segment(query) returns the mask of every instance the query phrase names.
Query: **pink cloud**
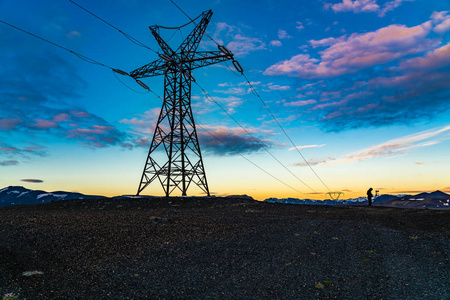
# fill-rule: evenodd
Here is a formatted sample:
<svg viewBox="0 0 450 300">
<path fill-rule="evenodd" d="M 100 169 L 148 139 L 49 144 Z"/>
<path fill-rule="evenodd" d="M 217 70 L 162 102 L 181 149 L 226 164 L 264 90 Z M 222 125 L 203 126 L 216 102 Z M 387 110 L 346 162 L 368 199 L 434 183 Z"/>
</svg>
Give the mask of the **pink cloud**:
<svg viewBox="0 0 450 300">
<path fill-rule="evenodd" d="M 7 160 L 5 161 L 0 161 L 0 166 L 10 166 L 17 165 L 20 163 L 16 160 Z"/>
<path fill-rule="evenodd" d="M 448 15 L 448 11 L 443 11 L 439 12 L 433 12 L 432 16 L 432 21 L 435 26 L 433 30 L 438 33 L 442 34 L 450 30 L 450 15 Z"/>
<path fill-rule="evenodd" d="M 277 47 L 281 47 L 282 45 L 281 41 L 277 40 L 272 40 L 270 43 L 271 46 Z"/>
<path fill-rule="evenodd" d="M 43 129 L 56 128 L 60 126 L 56 123 L 52 121 L 40 119 L 36 119 L 34 124 L 31 126 L 36 128 Z"/>
<path fill-rule="evenodd" d="M 430 52 L 424 57 L 417 57 L 409 59 L 401 63 L 399 67 L 402 70 L 418 69 L 425 70 L 435 69 L 441 67 L 450 65 L 450 43 L 447 44 Z"/>
<path fill-rule="evenodd" d="M 268 86 L 269 90 L 278 90 L 283 91 L 288 90 L 292 87 L 288 86 L 282 86 L 271 83 L 269 83 Z"/>
<path fill-rule="evenodd" d="M 61 113 L 59 114 L 54 116 L 53 119 L 54 122 L 66 122 L 70 120 L 71 119 L 69 115 L 66 113 Z"/>
<path fill-rule="evenodd" d="M 81 135 L 100 134 L 104 134 L 114 129 L 114 127 L 108 126 L 92 126 L 91 129 L 81 128 L 76 129 L 72 130 L 69 131 L 69 137 Z"/>
<path fill-rule="evenodd" d="M 5 152 L 20 152 L 20 149 L 13 147 L 5 147 L 7 146 L 0 148 L 0 151 Z"/>
<path fill-rule="evenodd" d="M 39 150 L 41 150 L 45 148 L 46 147 L 42 146 L 32 143 L 33 146 L 29 146 L 24 149 L 24 151 L 29 152 L 35 152 Z"/>
<path fill-rule="evenodd" d="M 405 1 L 415 1 L 413 0 L 393 0 L 385 3 L 383 7 L 379 12 L 378 16 L 380 17 L 384 17 L 386 13 L 386 12 L 391 11 L 398 7 Z"/>
<path fill-rule="evenodd" d="M 284 30 L 281 30 L 281 28 L 278 32 L 278 38 L 281 39 L 289 39 L 293 37 L 291 36 Z"/>
<path fill-rule="evenodd" d="M 348 101 L 349 100 L 346 99 L 336 102 L 321 104 L 317 105 L 310 109 L 315 110 L 326 108 L 329 107 L 334 107 L 341 106 L 347 103 Z"/>
<path fill-rule="evenodd" d="M 342 98 L 342 92 L 340 91 L 325 91 L 320 94 L 320 98 L 319 100 L 323 102 L 324 101 L 328 101 L 332 99 L 341 98 Z"/>
<path fill-rule="evenodd" d="M 339 111 L 334 111 L 330 113 L 329 113 L 322 118 L 324 120 L 328 120 L 337 118 L 345 114 Z"/>
<path fill-rule="evenodd" d="M 345 41 L 346 37 L 345 35 L 337 38 L 333 37 L 331 37 L 319 40 L 310 40 L 309 42 L 313 48 L 320 47 L 330 46 L 335 44 L 339 42 Z"/>
<path fill-rule="evenodd" d="M 402 86 L 415 88 L 409 92 L 417 91 L 416 83 L 419 81 L 424 82 L 425 79 L 428 83 L 426 86 L 428 92 L 448 87 L 448 82 L 449 72 L 436 72 L 440 69 L 450 66 L 450 43 L 441 47 L 429 52 L 423 57 L 415 57 L 404 61 L 397 67 L 391 69 L 391 71 L 395 71 L 399 70 L 407 73 L 401 75 L 390 77 L 377 77 L 370 80 L 369 83 L 373 88 L 393 87 Z M 386 98 L 384 99 L 391 101 L 396 101 L 396 99 L 403 95 L 397 95 L 396 97 Z M 424 75 L 426 71 L 428 75 Z M 429 71 L 435 71 L 432 73 Z"/>
<path fill-rule="evenodd" d="M 370 103 L 362 107 L 357 108 L 356 111 L 358 113 L 364 113 L 371 110 L 375 109 L 380 106 L 379 105 L 372 103 Z"/>
<path fill-rule="evenodd" d="M 148 121 L 143 119 L 139 119 L 135 117 L 131 119 L 123 119 L 120 121 L 118 122 L 125 124 L 130 124 L 139 127 L 145 127 L 149 126 L 149 122 Z"/>
<path fill-rule="evenodd" d="M 22 120 L 17 118 L 11 119 L 13 118 L 1 118 L 0 121 L 0 129 L 3 130 L 10 130 L 15 128 L 18 124 L 22 123 Z"/>
<path fill-rule="evenodd" d="M 79 111 L 74 110 L 70 111 L 71 114 L 76 117 L 81 118 L 86 118 L 91 117 L 91 113 L 90 115 L 89 113 L 84 111 Z"/>
<path fill-rule="evenodd" d="M 288 60 L 279 62 L 265 70 L 264 75 L 286 75 L 304 78 L 327 78 L 345 74 L 353 73 L 365 68 L 389 62 L 407 55 L 423 52 L 433 47 L 437 42 L 426 38 L 432 28 L 431 22 L 426 22 L 420 25 L 412 27 L 408 27 L 404 25 L 390 25 L 372 32 L 361 34 L 354 33 L 348 37 L 342 37 L 337 39 L 323 40 L 309 43 L 317 45 L 322 45 L 331 44 L 328 48 L 320 52 L 320 60 L 315 58 L 311 58 L 309 54 L 299 54 Z"/>
<path fill-rule="evenodd" d="M 380 10 L 380 6 L 376 4 L 376 0 L 343 0 L 342 3 L 338 3 L 333 5 L 329 4 L 328 4 L 324 7 L 329 8 L 336 12 L 341 12 L 352 11 L 356 13 L 365 12 L 372 12 Z"/>
<path fill-rule="evenodd" d="M 248 37 L 241 34 L 237 34 L 233 37 L 233 41 L 232 41 L 227 44 L 227 48 L 232 51 L 236 53 L 233 53 L 238 56 L 241 56 L 253 51 L 266 49 L 265 44 L 263 41 L 257 38 L 252 37 Z"/>
<path fill-rule="evenodd" d="M 317 101 L 312 99 L 308 100 L 298 101 L 288 103 L 284 103 L 283 105 L 289 107 L 294 107 L 305 106 L 310 104 L 314 104 L 318 102 Z"/>
<path fill-rule="evenodd" d="M 246 36 L 237 26 L 229 25 L 223 22 L 216 23 L 216 30 L 213 37 L 217 42 L 224 45 L 237 56 L 242 56 L 248 54 L 249 52 L 266 49 L 266 45 L 261 39 L 253 37 Z M 227 39 L 227 42 L 223 41 Z"/>
<path fill-rule="evenodd" d="M 135 139 L 133 142 L 138 146 L 142 147 L 146 147 L 146 148 L 150 146 L 152 140 L 151 137 L 147 136 L 148 137 L 138 138 L 140 139 Z"/>
<path fill-rule="evenodd" d="M 381 17 L 385 16 L 386 12 L 391 11 L 401 5 L 405 1 L 415 1 L 413 0 L 394 0 L 388 1 L 384 3 L 383 7 L 377 4 L 377 0 L 342 0 L 342 2 L 334 4 L 329 3 L 325 3 L 324 8 L 327 9 L 331 9 L 335 12 L 346 12 L 361 13 L 378 12 L 378 16 Z"/>
<path fill-rule="evenodd" d="M 121 133 L 111 126 L 104 126 L 96 125 L 89 128 L 81 128 L 71 129 L 67 131 L 66 136 L 68 138 L 73 138 L 79 140 L 88 145 L 95 147 L 104 147 L 118 143 L 122 137 Z"/>
</svg>

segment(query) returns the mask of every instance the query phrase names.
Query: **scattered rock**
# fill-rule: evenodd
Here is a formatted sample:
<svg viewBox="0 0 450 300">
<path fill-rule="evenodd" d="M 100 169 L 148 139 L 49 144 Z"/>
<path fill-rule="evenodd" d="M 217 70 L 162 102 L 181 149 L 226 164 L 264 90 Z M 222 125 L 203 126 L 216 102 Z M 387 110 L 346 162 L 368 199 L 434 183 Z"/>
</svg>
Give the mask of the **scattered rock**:
<svg viewBox="0 0 450 300">
<path fill-rule="evenodd" d="M 164 222 L 169 222 L 170 220 L 170 218 L 164 218 L 153 216 L 151 217 L 150 218 L 150 219 L 154 224 L 158 224 Z"/>
<path fill-rule="evenodd" d="M 23 276 L 27 276 L 27 277 L 35 275 L 40 275 L 44 274 L 43 272 L 35 270 L 36 271 L 26 271 L 22 273 Z"/>
</svg>

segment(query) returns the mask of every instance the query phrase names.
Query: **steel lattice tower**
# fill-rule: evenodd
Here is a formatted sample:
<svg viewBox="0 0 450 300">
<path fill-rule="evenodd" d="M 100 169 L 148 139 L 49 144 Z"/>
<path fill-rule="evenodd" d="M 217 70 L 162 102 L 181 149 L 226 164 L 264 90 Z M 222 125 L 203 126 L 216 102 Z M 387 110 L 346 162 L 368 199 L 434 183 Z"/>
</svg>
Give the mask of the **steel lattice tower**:
<svg viewBox="0 0 450 300">
<path fill-rule="evenodd" d="M 219 51 L 196 51 L 212 15 L 212 11 L 210 10 L 202 13 L 198 18 L 203 17 L 192 31 L 174 52 L 157 32 L 160 26 L 156 25 L 148 27 L 163 51 L 158 59 L 131 72 L 130 75 L 135 79 L 164 75 L 164 100 L 146 161 L 137 193 L 138 196 L 151 182 L 158 179 L 167 197 L 175 190 L 179 189 L 184 197 L 191 183 L 194 183 L 209 196 L 210 195 L 191 105 L 191 83 L 194 79 L 191 75 L 191 71 L 198 68 L 233 59 L 233 55 L 224 46 L 219 46 Z M 164 148 L 165 154 L 164 159 L 157 161 L 155 150 Z"/>
</svg>

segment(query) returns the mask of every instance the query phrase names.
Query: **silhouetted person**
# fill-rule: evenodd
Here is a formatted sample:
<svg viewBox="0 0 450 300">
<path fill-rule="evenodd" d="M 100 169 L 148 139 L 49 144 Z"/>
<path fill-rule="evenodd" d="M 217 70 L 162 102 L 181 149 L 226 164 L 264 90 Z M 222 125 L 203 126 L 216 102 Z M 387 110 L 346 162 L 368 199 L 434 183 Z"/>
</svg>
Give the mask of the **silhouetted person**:
<svg viewBox="0 0 450 300">
<path fill-rule="evenodd" d="M 372 206 L 372 200 L 373 196 L 372 192 L 373 188 L 369 188 L 368 192 L 367 190 L 368 205 L 371 206 Z"/>
</svg>

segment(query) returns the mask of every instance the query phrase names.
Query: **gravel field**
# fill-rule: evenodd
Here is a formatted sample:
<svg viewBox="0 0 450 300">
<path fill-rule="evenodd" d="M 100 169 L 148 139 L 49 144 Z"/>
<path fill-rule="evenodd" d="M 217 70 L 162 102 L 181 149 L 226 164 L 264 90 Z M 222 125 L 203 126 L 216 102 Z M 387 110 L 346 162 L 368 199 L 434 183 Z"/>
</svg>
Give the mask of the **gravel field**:
<svg viewBox="0 0 450 300">
<path fill-rule="evenodd" d="M 20 293 L 20 299 L 300 299 L 450 299 L 449 251 L 450 211 L 346 206 L 313 206 L 263 203 L 243 198 L 151 198 L 137 199 L 71 200 L 31 206 L 6 207 L 0 209 L 0 293 Z M 25 271 L 39 271 L 43 273 L 24 277 Z"/>
</svg>

